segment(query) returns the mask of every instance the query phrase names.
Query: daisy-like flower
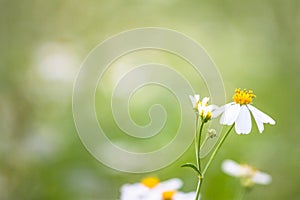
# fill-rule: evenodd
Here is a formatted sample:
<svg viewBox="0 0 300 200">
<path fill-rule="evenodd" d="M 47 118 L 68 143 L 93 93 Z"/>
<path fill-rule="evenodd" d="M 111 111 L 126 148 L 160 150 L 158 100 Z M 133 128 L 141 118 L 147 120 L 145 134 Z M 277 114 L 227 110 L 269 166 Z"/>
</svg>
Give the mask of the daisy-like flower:
<svg viewBox="0 0 300 200">
<path fill-rule="evenodd" d="M 222 170 L 227 174 L 236 177 L 240 178 L 241 182 L 244 187 L 250 187 L 254 185 L 255 184 L 259 184 L 266 185 L 270 183 L 271 183 L 272 177 L 268 174 L 259 171 L 255 168 L 251 166 L 244 164 L 239 164 L 231 160 L 224 160 L 222 164 Z"/>
<path fill-rule="evenodd" d="M 201 118 L 202 122 L 206 123 L 208 121 L 212 118 L 216 116 L 213 115 L 213 110 L 214 110 L 218 107 L 215 105 L 209 105 L 208 103 L 209 99 L 208 97 L 204 97 L 201 102 L 200 99 L 200 95 L 197 94 L 193 96 L 191 95 L 189 96 L 193 106 L 194 110 L 198 113 Z"/>
<path fill-rule="evenodd" d="M 179 179 L 175 178 L 162 182 L 160 182 L 158 178 L 153 177 L 149 177 L 144 179 L 139 183 L 129 184 L 127 184 L 123 185 L 121 189 L 121 196 L 120 200 L 177 200 L 182 199 L 183 193 L 179 192 L 175 192 L 182 186 L 182 181 Z"/>
<path fill-rule="evenodd" d="M 256 123 L 260 133 L 264 130 L 264 123 L 268 123 L 274 125 L 275 121 L 271 117 L 259 110 L 253 106 L 251 104 L 253 100 L 256 96 L 254 95 L 252 90 L 247 91 L 246 89 L 242 90 L 236 88 L 233 98 L 234 102 L 229 103 L 221 107 L 213 113 L 217 116 L 223 113 L 220 119 L 220 123 L 224 125 L 231 125 L 235 122 L 235 131 L 239 134 L 247 134 L 251 132 L 252 124 L 250 111 Z"/>
</svg>

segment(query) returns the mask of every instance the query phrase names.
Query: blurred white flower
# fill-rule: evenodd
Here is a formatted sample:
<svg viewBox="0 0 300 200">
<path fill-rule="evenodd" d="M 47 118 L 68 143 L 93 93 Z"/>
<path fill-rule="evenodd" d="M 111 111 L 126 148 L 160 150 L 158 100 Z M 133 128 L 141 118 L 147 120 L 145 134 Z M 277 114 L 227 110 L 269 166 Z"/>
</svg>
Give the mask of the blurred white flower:
<svg viewBox="0 0 300 200">
<path fill-rule="evenodd" d="M 264 129 L 264 123 L 268 123 L 274 125 L 275 121 L 269 116 L 259 110 L 250 104 L 255 96 L 251 90 L 248 91 L 246 90 L 241 91 L 240 89 L 236 89 L 233 98 L 234 102 L 229 103 L 221 107 L 213 113 L 217 116 L 223 113 L 220 119 L 220 123 L 224 125 L 231 125 L 235 122 L 235 131 L 239 134 L 247 134 L 251 132 L 252 124 L 250 112 L 251 112 L 253 116 L 258 128 L 261 134 Z"/>
<path fill-rule="evenodd" d="M 224 160 L 222 164 L 222 170 L 227 174 L 236 177 L 240 178 L 243 186 L 248 187 L 252 186 L 255 184 L 259 184 L 266 185 L 270 183 L 271 183 L 272 177 L 268 174 L 262 172 L 251 166 L 244 164 L 239 164 L 231 160 Z"/>
<path fill-rule="evenodd" d="M 71 48 L 62 42 L 54 42 L 52 43 L 46 43 L 41 46 L 38 50 L 35 56 L 36 58 L 36 64 L 38 68 L 38 71 L 43 78 L 47 80 L 56 81 L 72 81 L 75 75 L 76 71 L 76 67 L 79 63 L 77 58 L 72 48 Z"/>
<path fill-rule="evenodd" d="M 121 189 L 121 199 L 119 200 L 179 200 L 192 199 L 196 196 L 195 192 L 187 193 L 178 192 L 177 190 L 182 186 L 182 181 L 179 179 L 175 178 L 162 182 L 160 182 L 158 178 L 150 177 L 142 180 L 140 183 L 128 184 L 123 185 Z"/>
<path fill-rule="evenodd" d="M 212 118 L 212 117 L 216 117 L 215 116 L 213 112 L 217 107 L 216 105 L 209 105 L 208 103 L 209 99 L 208 97 L 204 97 L 201 102 L 200 99 L 200 95 L 197 94 L 193 96 L 191 95 L 189 96 L 192 103 L 193 107 L 197 113 L 198 113 L 201 118 L 202 122 L 206 122 Z"/>
<path fill-rule="evenodd" d="M 28 159 L 32 161 L 38 161 L 44 163 L 47 159 L 51 159 L 57 156 L 58 154 L 62 149 L 61 149 L 63 145 L 63 141 L 60 134 L 55 130 L 50 129 L 46 127 L 39 127 L 31 130 L 31 133 L 26 135 L 26 136 L 19 147 L 20 148 L 20 152 L 22 155 L 22 157 Z"/>
</svg>

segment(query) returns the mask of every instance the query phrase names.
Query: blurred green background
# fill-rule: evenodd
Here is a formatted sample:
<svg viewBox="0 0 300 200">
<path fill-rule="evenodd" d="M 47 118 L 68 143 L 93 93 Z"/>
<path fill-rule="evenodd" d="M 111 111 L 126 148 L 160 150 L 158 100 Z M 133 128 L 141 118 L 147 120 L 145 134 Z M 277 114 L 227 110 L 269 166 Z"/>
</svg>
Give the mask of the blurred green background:
<svg viewBox="0 0 300 200">
<path fill-rule="evenodd" d="M 268 186 L 257 186 L 245 199 L 299 199 L 300 174 L 299 170 L 300 160 L 298 102 L 300 51 L 300 0 L 240 1 L 227 0 L 197 1 L 162 0 L 144 1 L 136 0 L 118 1 L 62 1 L 0 0 L 0 21 L 1 25 L 0 38 L 0 134 L 0 200 L 31 199 L 70 199 L 79 200 L 99 199 L 103 200 L 118 199 L 121 184 L 137 182 L 143 177 L 154 174 L 163 180 L 179 176 L 185 183 L 183 191 L 195 190 L 196 180 L 193 172 L 179 167 L 182 163 L 193 160 L 193 146 L 179 160 L 168 167 L 150 174 L 128 174 L 119 172 L 106 167 L 93 158 L 83 146 L 77 134 L 72 116 L 72 90 L 73 82 L 83 60 L 95 46 L 110 36 L 129 29 L 150 26 L 170 28 L 183 33 L 202 44 L 218 67 L 223 78 L 229 102 L 236 87 L 253 89 L 257 96 L 254 105 L 270 115 L 277 121 L 276 126 L 267 125 L 264 134 L 259 134 L 255 126 L 251 134 L 246 136 L 230 135 L 209 171 L 203 189 L 203 199 L 233 199 L 240 189 L 238 181 L 221 173 L 220 166 L 223 159 L 230 158 L 240 162 L 247 162 L 272 175 L 274 181 Z M 136 104 L 135 118 L 147 121 L 143 104 Z M 105 98 L 105 90 L 99 89 L 96 99 Z M 175 59 L 166 57 L 166 62 L 175 63 Z M 202 93 L 202 86 L 195 86 L 197 92 Z M 169 127 L 176 126 L 176 120 Z M 191 72 L 189 77 L 194 80 Z M 108 82 L 112 79 L 107 76 Z"/>
</svg>

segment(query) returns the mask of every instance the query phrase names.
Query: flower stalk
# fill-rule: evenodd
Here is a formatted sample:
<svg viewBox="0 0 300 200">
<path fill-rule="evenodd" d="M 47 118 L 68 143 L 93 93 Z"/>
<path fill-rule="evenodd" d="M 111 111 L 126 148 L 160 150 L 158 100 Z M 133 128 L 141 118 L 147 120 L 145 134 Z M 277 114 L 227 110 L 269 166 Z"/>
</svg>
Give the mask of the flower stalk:
<svg viewBox="0 0 300 200">
<path fill-rule="evenodd" d="M 218 144 L 214 151 L 211 155 L 203 171 L 201 169 L 201 162 L 200 155 L 201 147 L 200 142 L 201 144 L 201 139 L 204 123 L 202 122 L 200 127 L 198 145 L 198 150 L 197 148 L 198 156 L 198 161 L 199 165 L 198 166 L 198 170 L 200 174 L 199 178 L 198 179 L 198 183 L 196 191 L 196 196 L 195 200 L 199 200 L 200 195 L 201 191 L 201 188 L 204 180 L 204 176 L 211 163 L 215 157 L 221 147 L 229 134 L 233 128 L 234 126 L 234 124 L 232 125 L 224 135 Z"/>
<path fill-rule="evenodd" d="M 203 173 L 203 177 L 209 167 L 212 161 L 221 147 L 227 137 L 233 128 L 234 126 L 234 124 L 233 124 L 224 135 L 218 144 L 214 151 L 209 159 L 209 160 L 206 165 L 204 169 L 202 175 Z"/>
<path fill-rule="evenodd" d="M 197 149 L 197 155 L 198 153 L 197 157 L 198 163 L 197 161 L 198 165 L 198 169 L 201 173 L 201 161 L 200 157 L 201 141 L 202 133 L 204 125 L 203 121 L 200 126 L 199 134 L 198 138 Z"/>
<path fill-rule="evenodd" d="M 194 199 L 199 200 L 200 196 L 200 193 L 203 180 L 203 175 L 201 169 L 201 161 L 200 157 L 201 145 L 201 140 L 203 129 L 205 123 L 206 122 L 202 121 L 201 122 L 198 138 L 196 153 L 197 157 L 197 165 L 199 173 L 198 178 L 198 183 L 196 191 L 196 198 Z"/>
</svg>

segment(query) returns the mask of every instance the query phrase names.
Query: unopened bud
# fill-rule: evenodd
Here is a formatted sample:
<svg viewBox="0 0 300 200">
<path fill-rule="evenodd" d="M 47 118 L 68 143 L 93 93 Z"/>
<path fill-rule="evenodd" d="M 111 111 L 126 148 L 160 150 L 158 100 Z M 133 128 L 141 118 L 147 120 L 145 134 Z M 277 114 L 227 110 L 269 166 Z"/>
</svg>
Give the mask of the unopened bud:
<svg viewBox="0 0 300 200">
<path fill-rule="evenodd" d="M 208 136 L 209 138 L 213 138 L 217 136 L 217 133 L 215 129 L 209 129 L 208 132 Z"/>
</svg>

